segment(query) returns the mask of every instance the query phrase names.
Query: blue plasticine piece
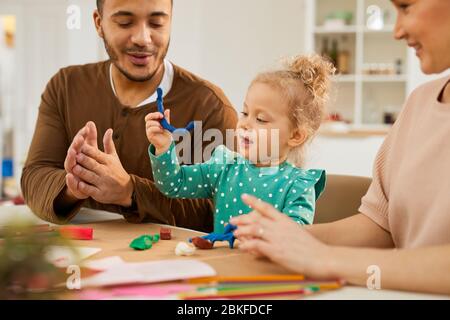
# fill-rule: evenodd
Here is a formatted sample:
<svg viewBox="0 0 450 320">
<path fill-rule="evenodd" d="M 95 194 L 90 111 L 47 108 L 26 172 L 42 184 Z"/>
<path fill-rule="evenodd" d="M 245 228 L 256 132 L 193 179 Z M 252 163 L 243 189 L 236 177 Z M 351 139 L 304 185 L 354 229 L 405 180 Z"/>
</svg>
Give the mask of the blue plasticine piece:
<svg viewBox="0 0 450 320">
<path fill-rule="evenodd" d="M 193 121 L 192 121 L 184 128 L 176 128 L 167 122 L 167 120 L 164 116 L 163 118 L 160 122 L 163 128 L 167 130 L 172 133 L 176 131 L 189 131 L 193 130 L 195 126 Z M 164 115 L 163 94 L 163 92 L 161 88 L 157 88 L 157 105 L 158 111 Z"/>
<path fill-rule="evenodd" d="M 231 233 L 237 229 L 237 226 L 233 225 L 230 223 L 229 223 L 225 226 L 224 230 L 224 234 L 226 234 Z"/>
<path fill-rule="evenodd" d="M 228 224 L 225 228 L 223 233 L 211 233 L 205 236 L 200 237 L 204 239 L 205 239 L 213 243 L 214 245 L 215 241 L 227 241 L 229 242 L 229 246 L 232 250 L 234 247 L 234 243 L 236 239 L 233 234 L 233 231 L 237 229 L 237 226 L 230 224 Z M 192 242 L 192 239 L 189 239 L 189 242 Z"/>
</svg>

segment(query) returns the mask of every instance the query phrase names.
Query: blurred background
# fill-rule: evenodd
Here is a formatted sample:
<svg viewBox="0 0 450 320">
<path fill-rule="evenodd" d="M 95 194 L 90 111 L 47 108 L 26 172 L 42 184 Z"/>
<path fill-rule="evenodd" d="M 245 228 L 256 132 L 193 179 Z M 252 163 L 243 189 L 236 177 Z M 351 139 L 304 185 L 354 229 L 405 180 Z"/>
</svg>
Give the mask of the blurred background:
<svg viewBox="0 0 450 320">
<path fill-rule="evenodd" d="M 172 39 L 168 58 L 173 62 L 220 86 L 239 112 L 249 83 L 257 72 L 275 67 L 280 58 L 290 55 L 317 52 L 327 56 L 334 62 L 338 70 L 329 107 L 330 118 L 310 147 L 307 167 L 323 167 L 330 173 L 370 176 L 374 157 L 389 128 L 395 120 L 407 95 L 420 84 L 432 78 L 422 74 L 413 50 L 407 48 L 404 42 L 396 42 L 392 36 L 395 19 L 395 11 L 389 0 L 174 0 L 174 10 Z M 75 64 L 83 64 L 107 59 L 103 46 L 94 29 L 92 14 L 95 8 L 95 0 L 0 0 L 0 131 L 1 185 L 2 199 L 11 199 L 19 194 L 20 174 L 34 130 L 41 95 L 47 82 L 62 67 Z M 68 16 L 80 15 L 80 24 L 68 26 Z"/>
</svg>

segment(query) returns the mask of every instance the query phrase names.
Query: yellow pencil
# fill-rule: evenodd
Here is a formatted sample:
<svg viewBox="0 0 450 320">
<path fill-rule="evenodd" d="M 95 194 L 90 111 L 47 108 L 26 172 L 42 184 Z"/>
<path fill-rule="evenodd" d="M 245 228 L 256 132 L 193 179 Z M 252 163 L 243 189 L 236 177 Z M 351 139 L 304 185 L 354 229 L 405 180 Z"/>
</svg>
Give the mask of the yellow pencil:
<svg viewBox="0 0 450 320">
<path fill-rule="evenodd" d="M 260 276 L 229 276 L 231 277 L 223 276 L 209 277 L 189 279 L 187 283 L 199 284 L 197 283 L 225 282 L 229 283 L 236 282 L 272 282 L 295 281 L 302 281 L 305 279 L 303 275 L 262 275 Z"/>
</svg>

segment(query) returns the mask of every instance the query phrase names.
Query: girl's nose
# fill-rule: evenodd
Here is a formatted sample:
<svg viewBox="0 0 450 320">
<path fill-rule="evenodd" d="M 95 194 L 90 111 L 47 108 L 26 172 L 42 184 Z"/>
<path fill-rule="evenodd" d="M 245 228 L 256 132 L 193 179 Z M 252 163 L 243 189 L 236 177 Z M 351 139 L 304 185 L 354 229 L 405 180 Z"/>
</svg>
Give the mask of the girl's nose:
<svg viewBox="0 0 450 320">
<path fill-rule="evenodd" d="M 248 122 L 243 122 L 241 126 L 241 129 L 248 130 L 249 128 Z"/>
<path fill-rule="evenodd" d="M 248 130 L 249 128 L 249 122 L 247 118 L 249 117 L 241 117 L 238 122 L 237 128 L 238 127 L 239 129 Z"/>
</svg>

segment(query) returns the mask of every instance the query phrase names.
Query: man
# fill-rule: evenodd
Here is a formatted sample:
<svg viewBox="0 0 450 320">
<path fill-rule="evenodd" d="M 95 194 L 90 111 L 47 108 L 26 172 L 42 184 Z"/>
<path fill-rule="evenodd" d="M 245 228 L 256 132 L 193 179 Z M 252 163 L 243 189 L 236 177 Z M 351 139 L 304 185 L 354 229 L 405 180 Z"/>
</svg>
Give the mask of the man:
<svg viewBox="0 0 450 320">
<path fill-rule="evenodd" d="M 94 18 L 97 31 L 104 42 L 110 61 L 80 66 L 72 66 L 61 70 L 51 79 L 43 93 L 35 132 L 21 179 L 22 190 L 27 204 L 40 218 L 57 223 L 65 223 L 75 216 L 81 206 L 117 212 L 132 222 L 152 221 L 208 231 L 212 229 L 212 204 L 207 200 L 175 200 L 165 198 L 154 185 L 147 151 L 148 147 L 145 132 L 145 115 L 156 110 L 156 88 L 163 88 L 165 107 L 170 108 L 172 124 L 176 127 L 183 127 L 192 120 L 201 121 L 203 129 L 218 128 L 225 137 L 225 129 L 234 129 L 237 119 L 236 112 L 220 89 L 164 59 L 170 43 L 172 0 L 98 0 Z M 194 137 L 195 142 L 201 137 Z"/>
</svg>

